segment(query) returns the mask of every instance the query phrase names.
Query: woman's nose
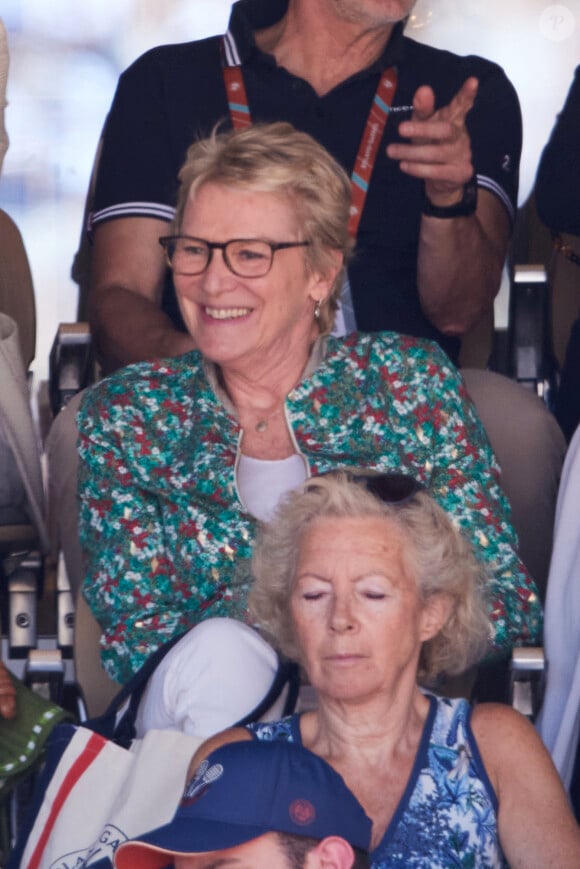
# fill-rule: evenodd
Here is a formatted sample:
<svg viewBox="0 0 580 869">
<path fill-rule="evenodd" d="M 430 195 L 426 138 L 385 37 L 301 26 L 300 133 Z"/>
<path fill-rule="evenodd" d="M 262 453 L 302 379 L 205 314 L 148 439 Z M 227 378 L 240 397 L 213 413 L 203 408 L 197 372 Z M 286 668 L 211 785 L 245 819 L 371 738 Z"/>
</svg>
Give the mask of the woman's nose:
<svg viewBox="0 0 580 869">
<path fill-rule="evenodd" d="M 228 286 L 235 278 L 225 261 L 223 251 L 219 249 L 213 249 L 211 258 L 205 270 L 201 276 L 203 286 L 206 291 L 213 292 L 218 292 Z"/>
<path fill-rule="evenodd" d="M 332 631 L 341 632 L 350 631 L 354 629 L 356 622 L 351 603 L 349 599 L 336 597 L 332 603 L 330 611 L 330 627 Z"/>
</svg>

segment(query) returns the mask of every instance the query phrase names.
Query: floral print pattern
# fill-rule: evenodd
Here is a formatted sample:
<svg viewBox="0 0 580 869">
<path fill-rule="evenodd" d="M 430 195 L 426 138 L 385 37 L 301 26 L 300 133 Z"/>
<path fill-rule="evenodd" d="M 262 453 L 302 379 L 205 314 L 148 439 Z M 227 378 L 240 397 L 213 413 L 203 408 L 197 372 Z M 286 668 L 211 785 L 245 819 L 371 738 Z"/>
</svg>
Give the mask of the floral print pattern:
<svg viewBox="0 0 580 869">
<path fill-rule="evenodd" d="M 465 699 L 451 700 L 429 695 L 430 708 L 415 762 L 407 786 L 391 822 L 379 844 L 372 854 L 371 869 L 491 869 L 500 869 L 506 865 L 499 845 L 497 826 L 497 798 L 483 765 L 470 723 L 471 708 Z M 300 742 L 299 716 L 295 715 L 278 722 L 251 725 L 247 728 L 260 740 Z"/>
<path fill-rule="evenodd" d="M 236 486 L 235 467 L 243 433 L 233 410 L 217 386 L 215 372 L 196 351 L 173 359 L 133 365 L 102 381 L 87 393 L 79 417 L 81 467 L 79 481 L 81 538 L 87 563 L 84 594 L 103 631 L 101 644 L 104 667 L 123 683 L 160 644 L 203 619 L 214 616 L 231 616 L 243 619 L 250 582 L 249 560 L 257 523 L 242 504 Z M 536 587 L 518 558 L 508 505 L 498 482 L 498 467 L 459 374 L 435 343 L 389 333 L 326 340 L 323 359 L 286 397 L 286 414 L 294 439 L 312 474 L 340 467 L 406 471 L 422 481 L 472 542 L 489 575 L 489 602 L 496 652 L 505 656 L 514 643 L 534 643 L 541 632 L 541 609 Z"/>
</svg>

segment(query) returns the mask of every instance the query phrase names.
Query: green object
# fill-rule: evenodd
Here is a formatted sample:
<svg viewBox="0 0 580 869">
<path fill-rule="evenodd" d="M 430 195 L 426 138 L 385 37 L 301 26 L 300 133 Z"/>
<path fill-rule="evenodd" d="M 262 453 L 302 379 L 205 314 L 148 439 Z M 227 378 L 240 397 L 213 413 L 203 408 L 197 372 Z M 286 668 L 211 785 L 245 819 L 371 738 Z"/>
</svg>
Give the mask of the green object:
<svg viewBox="0 0 580 869">
<path fill-rule="evenodd" d="M 16 688 L 16 716 L 10 720 L 0 717 L 0 866 L 3 865 L 3 859 L 10 849 L 12 833 L 10 819 L 10 795 L 18 785 L 35 772 L 42 762 L 44 748 L 47 740 L 55 726 L 63 721 L 74 719 L 71 714 L 51 701 L 45 699 L 11 675 L 12 680 Z"/>
<path fill-rule="evenodd" d="M 12 677 L 16 690 L 16 715 L 11 721 L 0 717 L 0 799 L 13 788 L 16 781 L 40 759 L 47 739 L 54 727 L 62 721 L 73 718 L 70 713 L 26 687 L 22 682 Z"/>
</svg>

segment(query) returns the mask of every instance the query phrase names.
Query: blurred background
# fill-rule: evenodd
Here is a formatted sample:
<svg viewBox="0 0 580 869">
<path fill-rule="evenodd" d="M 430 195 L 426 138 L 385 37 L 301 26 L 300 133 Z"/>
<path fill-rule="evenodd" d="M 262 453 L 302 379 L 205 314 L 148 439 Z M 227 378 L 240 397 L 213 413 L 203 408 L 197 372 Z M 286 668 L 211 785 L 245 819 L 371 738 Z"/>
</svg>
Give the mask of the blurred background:
<svg viewBox="0 0 580 869">
<path fill-rule="evenodd" d="M 120 72 L 145 50 L 156 44 L 191 40 L 224 31 L 229 14 L 230 0 L 11 0 L 2 0 L 0 14 L 8 32 L 10 63 L 5 121 L 10 143 L 0 183 L 0 205 L 18 222 L 29 254 L 36 291 L 38 331 L 34 378 L 36 391 L 46 380 L 50 348 L 58 323 L 76 319 L 77 289 L 69 274 L 80 235 L 84 202 L 97 142 Z M 580 0 L 557 4 L 535 0 L 418 0 L 406 32 L 416 39 L 463 53 L 477 53 L 501 63 L 519 91 L 524 117 L 524 139 L 520 199 L 522 204 L 530 193 L 537 161 L 572 79 L 573 70 L 580 61 Z"/>
</svg>

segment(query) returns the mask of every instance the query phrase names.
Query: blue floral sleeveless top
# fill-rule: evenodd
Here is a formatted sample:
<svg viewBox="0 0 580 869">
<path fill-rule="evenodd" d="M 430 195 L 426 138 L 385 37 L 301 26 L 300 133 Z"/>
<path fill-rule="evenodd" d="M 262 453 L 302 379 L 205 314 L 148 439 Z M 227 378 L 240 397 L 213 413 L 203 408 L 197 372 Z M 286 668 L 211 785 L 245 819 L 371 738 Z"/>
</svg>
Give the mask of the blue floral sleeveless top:
<svg viewBox="0 0 580 869">
<path fill-rule="evenodd" d="M 499 843 L 497 827 L 497 798 L 484 767 L 470 724 L 471 708 L 466 700 L 450 700 L 429 695 L 430 708 L 412 772 L 395 814 L 380 843 L 372 854 L 372 869 L 499 869 L 506 866 Z M 259 739 L 301 742 L 298 714 L 277 722 L 250 725 L 248 729 Z"/>
</svg>

